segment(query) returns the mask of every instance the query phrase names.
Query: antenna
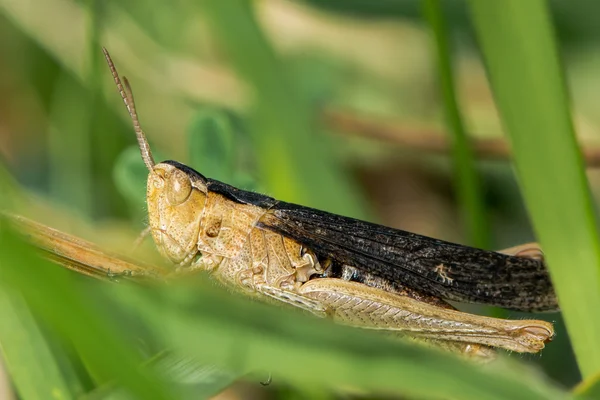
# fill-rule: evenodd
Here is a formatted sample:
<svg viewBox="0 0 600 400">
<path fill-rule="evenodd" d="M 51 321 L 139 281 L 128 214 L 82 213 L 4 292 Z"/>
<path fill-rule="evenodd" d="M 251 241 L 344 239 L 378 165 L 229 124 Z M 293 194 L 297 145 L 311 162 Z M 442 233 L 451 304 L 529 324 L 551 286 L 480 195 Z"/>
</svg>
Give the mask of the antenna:
<svg viewBox="0 0 600 400">
<path fill-rule="evenodd" d="M 107 50 L 103 47 L 102 49 L 107 62 L 110 69 L 116 85 L 132 120 L 142 158 L 149 171 L 152 171 L 155 164 L 149 144 L 145 135 L 140 125 L 135 106 L 135 103 L 131 87 L 127 79 L 123 76 L 124 86 L 121 82 L 121 80 L 114 64 Z"/>
</svg>

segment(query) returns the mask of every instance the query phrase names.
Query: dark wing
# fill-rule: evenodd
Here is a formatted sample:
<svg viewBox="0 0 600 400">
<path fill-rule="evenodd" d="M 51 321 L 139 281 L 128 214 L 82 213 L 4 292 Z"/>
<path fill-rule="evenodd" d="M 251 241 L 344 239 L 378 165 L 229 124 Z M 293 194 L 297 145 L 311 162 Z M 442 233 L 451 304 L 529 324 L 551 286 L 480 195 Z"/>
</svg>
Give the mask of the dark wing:
<svg viewBox="0 0 600 400">
<path fill-rule="evenodd" d="M 550 311 L 558 309 L 557 300 L 544 262 L 529 258 L 512 256 L 459 245 L 387 227 L 283 202 L 277 202 L 258 223 L 261 228 L 273 231 L 295 240 L 322 257 L 328 257 L 340 263 L 358 268 L 392 282 L 398 282 L 419 291 L 453 301 L 482 303 L 522 311 Z"/>
</svg>

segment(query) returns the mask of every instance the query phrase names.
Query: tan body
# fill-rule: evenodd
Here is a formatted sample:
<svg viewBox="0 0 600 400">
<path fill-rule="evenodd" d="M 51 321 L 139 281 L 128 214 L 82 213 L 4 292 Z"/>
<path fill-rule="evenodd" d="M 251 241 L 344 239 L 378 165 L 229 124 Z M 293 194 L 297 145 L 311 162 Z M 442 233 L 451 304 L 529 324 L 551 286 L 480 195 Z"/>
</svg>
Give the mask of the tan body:
<svg viewBox="0 0 600 400">
<path fill-rule="evenodd" d="M 302 308 L 322 317 L 329 317 L 338 322 L 358 327 L 396 332 L 424 339 L 434 339 L 437 345 L 442 339 L 450 348 L 476 356 L 489 358 L 494 352 L 485 346 L 498 347 L 517 352 L 538 352 L 554 334 L 552 325 L 544 321 L 530 320 L 515 321 L 471 315 L 455 310 L 438 299 L 423 295 L 417 299 L 415 295 L 394 293 L 347 280 L 330 278 L 310 278 L 323 272 L 323 268 L 309 249 L 303 249 L 301 245 L 286 237 L 257 227 L 258 222 L 269 218 L 269 210 L 253 205 L 238 203 L 220 194 L 209 191 L 199 179 L 195 181 L 172 165 L 162 163 L 155 166 L 149 177 L 147 195 L 150 227 L 155 241 L 162 254 L 180 265 L 180 270 L 201 269 L 208 271 L 222 283 L 252 295 L 258 295 Z M 174 204 L 168 200 L 175 197 L 168 192 L 183 187 L 190 192 L 183 202 Z M 527 256 L 538 256 L 533 246 L 510 249 L 511 253 L 534 253 Z"/>
<path fill-rule="evenodd" d="M 409 288 L 391 289 L 375 276 L 364 284 L 344 279 L 324 277 L 324 268 L 310 248 L 304 248 L 296 241 L 260 227 L 260 223 L 267 227 L 271 216 L 269 204 L 262 206 L 249 202 L 237 201 L 207 188 L 208 180 L 182 164 L 171 162 L 155 164 L 148 143 L 139 123 L 131 90 L 126 80 L 124 87 L 106 49 L 104 53 L 116 84 L 132 119 L 142 157 L 148 169 L 147 200 L 150 230 L 159 250 L 178 267 L 177 271 L 186 272 L 196 269 L 206 270 L 223 283 L 243 292 L 295 306 L 348 325 L 406 335 L 455 351 L 489 360 L 494 355 L 493 346 L 519 352 L 538 352 L 554 335 L 553 326 L 545 321 L 529 320 L 514 321 L 478 316 L 459 312 L 439 298 Z M 508 254 L 536 258 L 542 254 L 536 246 L 525 246 L 507 250 Z M 447 268 L 443 263 L 435 267 L 436 276 L 447 284 L 453 284 Z M 234 192 L 239 190 L 228 186 L 227 191 Z M 343 264 L 348 270 L 355 266 Z"/>
</svg>

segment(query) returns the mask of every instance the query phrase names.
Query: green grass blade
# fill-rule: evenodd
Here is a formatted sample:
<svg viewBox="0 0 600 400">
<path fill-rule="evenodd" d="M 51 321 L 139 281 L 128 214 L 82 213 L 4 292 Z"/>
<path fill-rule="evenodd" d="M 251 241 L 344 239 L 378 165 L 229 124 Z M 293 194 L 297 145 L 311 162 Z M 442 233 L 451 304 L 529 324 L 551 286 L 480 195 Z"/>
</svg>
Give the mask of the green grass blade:
<svg viewBox="0 0 600 400">
<path fill-rule="evenodd" d="M 152 364 L 154 368 L 161 371 L 161 375 L 165 375 L 169 381 L 173 383 L 176 391 L 181 399 L 192 400 L 203 398 L 211 398 L 227 388 L 237 380 L 243 378 L 238 374 L 232 374 L 217 368 L 211 365 L 200 365 L 195 360 L 188 357 L 167 353 L 155 359 Z"/>
<path fill-rule="evenodd" d="M 0 348 L 4 362 L 7 368 L 13 383 L 21 399 L 25 400 L 68 399 L 75 399 L 80 393 L 73 393 L 69 384 L 61 372 L 60 367 L 56 361 L 46 340 L 22 297 L 16 292 L 0 286 Z"/>
<path fill-rule="evenodd" d="M 246 298 L 235 295 L 201 279 L 188 279 L 185 285 L 167 288 L 158 296 L 139 287 L 111 286 L 108 298 L 126 298 L 128 303 L 136 306 L 136 312 L 174 352 L 195 357 L 199 362 L 216 365 L 238 373 L 270 371 L 277 382 L 286 382 L 299 387 L 309 384 L 313 388 L 347 388 L 358 393 L 399 394 L 410 397 L 444 399 L 557 399 L 569 397 L 530 369 L 512 360 L 503 359 L 486 366 L 463 360 L 449 354 L 387 337 L 375 332 L 340 326 L 296 311 L 250 301 Z"/>
<path fill-rule="evenodd" d="M 574 388 L 575 398 L 577 400 L 585 400 L 600 399 L 600 373 L 596 373 L 580 383 Z"/>
<path fill-rule="evenodd" d="M 517 173 L 536 234 L 546 254 L 551 274 L 582 374 L 586 376 L 600 370 L 600 348 L 597 341 L 600 324 L 600 250 L 593 207 L 580 153 L 578 149 L 569 112 L 569 104 L 547 4 L 541 0 L 507 0 L 500 2 L 471 0 L 469 4 L 491 83 L 504 126 L 512 145 Z"/>
<path fill-rule="evenodd" d="M 452 136 L 452 147 L 455 175 L 455 186 L 461 209 L 462 217 L 465 223 L 469 241 L 472 245 L 481 248 L 489 248 L 489 232 L 486 220 L 484 203 L 472 148 L 465 130 L 458 103 L 455 88 L 448 36 L 448 32 L 439 0 L 423 0 L 423 11 L 433 33 L 437 58 L 438 77 L 444 101 L 447 124 Z"/>
<path fill-rule="evenodd" d="M 87 52 L 85 85 L 89 90 L 82 87 L 76 79 L 66 69 L 60 73 L 52 101 L 52 125 L 48 133 L 50 191 L 54 198 L 73 207 L 87 216 L 92 215 L 94 210 L 94 195 L 98 188 L 93 185 L 92 150 L 92 136 L 95 128 L 100 122 L 96 112 L 100 104 L 101 83 L 99 41 L 102 14 L 101 1 L 95 0 L 87 0 L 88 34 L 89 40 Z"/>
<path fill-rule="evenodd" d="M 93 185 L 91 161 L 92 153 L 90 121 L 94 112 L 90 108 L 89 93 L 78 84 L 72 76 L 63 71 L 57 81 L 52 103 L 51 120 L 51 127 L 48 134 L 48 143 L 50 192 L 53 198 L 66 204 L 87 216 L 91 215 L 93 199 Z"/>
<path fill-rule="evenodd" d="M 98 373 L 103 380 L 118 380 L 132 393 L 144 399 L 168 399 L 164 389 L 147 371 L 141 371 L 141 359 L 116 332 L 116 326 L 110 326 L 104 318 L 94 313 L 86 301 L 85 293 L 75 289 L 66 272 L 35 256 L 31 249 L 14 236 L 4 224 L 0 228 L 0 282 L 18 289 L 31 306 L 33 311 L 71 341 L 81 357 Z M 26 268 L 36 269 L 24 274 Z"/>
<path fill-rule="evenodd" d="M 308 101 L 303 98 L 288 75 L 285 65 L 276 56 L 268 45 L 253 15 L 253 3 L 245 0 L 204 2 L 203 6 L 215 32 L 240 76 L 250 84 L 255 101 L 250 114 L 250 130 L 254 141 L 256 158 L 262 178 L 271 195 L 279 199 L 295 202 L 351 216 L 360 217 L 365 215 L 365 207 L 354 187 L 332 159 L 332 150 L 323 136 L 318 136 L 314 131 L 313 118 Z"/>
<path fill-rule="evenodd" d="M 151 360 L 150 366 L 158 372 L 169 382 L 172 391 L 179 400 L 196 400 L 212 398 L 242 377 L 218 369 L 209 365 L 200 365 L 188 357 L 180 356 L 169 353 L 161 353 Z M 109 383 L 85 395 L 81 400 L 133 400 L 129 394 L 123 391 L 121 387 L 113 383 Z"/>
</svg>

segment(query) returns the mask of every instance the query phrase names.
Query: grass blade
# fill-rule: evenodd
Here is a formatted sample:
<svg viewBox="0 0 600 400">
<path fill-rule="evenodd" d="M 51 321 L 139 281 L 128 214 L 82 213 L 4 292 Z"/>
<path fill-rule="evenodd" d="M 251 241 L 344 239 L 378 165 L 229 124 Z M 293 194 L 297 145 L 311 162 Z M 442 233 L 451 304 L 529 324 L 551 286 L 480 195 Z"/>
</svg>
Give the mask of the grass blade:
<svg viewBox="0 0 600 400">
<path fill-rule="evenodd" d="M 88 307 L 85 300 L 85 294 L 74 288 L 65 272 L 59 270 L 33 255 L 30 248 L 15 237 L 4 223 L 0 230 L 0 259 L 1 271 L 0 282 L 19 289 L 34 311 L 59 332 L 70 339 L 81 356 L 91 366 L 106 380 L 117 379 L 133 393 L 145 399 L 164 399 L 168 398 L 163 387 L 140 369 L 141 361 L 139 356 L 125 344 L 123 340 L 107 322 Z M 35 273 L 23 273 L 23 268 L 36 267 Z"/>
<path fill-rule="evenodd" d="M 596 399 L 600 398 L 600 373 L 598 373 L 585 380 L 575 387 L 573 391 L 575 394 L 575 399 L 580 400 L 592 399 Z"/>
<path fill-rule="evenodd" d="M 169 347 L 178 353 L 195 357 L 199 362 L 216 365 L 240 373 L 256 371 L 272 371 L 274 380 L 288 382 L 301 388 L 310 382 L 311 387 L 350 388 L 362 393 L 397 394 L 422 398 L 499 399 L 561 399 L 569 396 L 543 380 L 527 367 L 506 358 L 485 366 L 463 360 L 446 353 L 382 336 L 374 332 L 341 326 L 290 310 L 250 301 L 243 297 L 234 295 L 208 282 L 187 280 L 185 285 L 167 288 L 158 296 L 151 292 L 144 293 L 141 287 L 111 285 L 110 299 L 126 296 L 130 304 L 145 305 L 135 311 Z"/>
<path fill-rule="evenodd" d="M 512 144 L 516 169 L 526 203 L 538 238 L 546 254 L 551 274 L 582 374 L 586 376 L 600 370 L 600 348 L 597 344 L 600 328 L 600 245 L 591 198 L 569 111 L 569 104 L 550 17 L 546 2 L 542 0 L 509 0 L 498 2 L 470 0 L 469 4 L 491 83 L 504 126 Z"/>
<path fill-rule="evenodd" d="M 472 245 L 481 248 L 489 248 L 489 234 L 486 221 L 484 203 L 472 148 L 464 126 L 460 112 L 456 94 L 449 46 L 448 33 L 443 14 L 440 0 L 423 0 L 423 11 L 433 33 L 437 55 L 438 76 L 442 91 L 448 128 L 452 137 L 452 147 L 455 175 L 455 187 L 461 208 L 462 216 L 466 226 L 469 240 Z"/>
<path fill-rule="evenodd" d="M 355 217 L 365 216 L 365 208 L 356 190 L 338 166 L 331 159 L 331 150 L 323 138 L 316 135 L 312 124 L 313 118 L 308 102 L 301 95 L 288 75 L 286 68 L 269 47 L 253 15 L 253 3 L 242 0 L 205 2 L 204 7 L 214 30 L 227 52 L 239 74 L 251 85 L 256 99 L 250 114 L 249 126 L 255 143 L 255 153 L 262 179 L 272 195 L 278 199 L 295 202 Z"/>
<path fill-rule="evenodd" d="M 0 349 L 11 378 L 20 397 L 25 400 L 65 399 L 75 399 L 80 393 L 73 393 L 68 383 L 62 373 L 45 338 L 21 296 L 16 292 L 5 287 L 0 287 Z"/>
</svg>

